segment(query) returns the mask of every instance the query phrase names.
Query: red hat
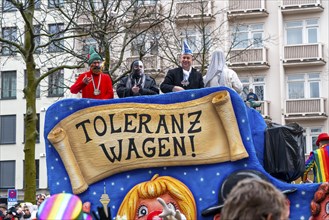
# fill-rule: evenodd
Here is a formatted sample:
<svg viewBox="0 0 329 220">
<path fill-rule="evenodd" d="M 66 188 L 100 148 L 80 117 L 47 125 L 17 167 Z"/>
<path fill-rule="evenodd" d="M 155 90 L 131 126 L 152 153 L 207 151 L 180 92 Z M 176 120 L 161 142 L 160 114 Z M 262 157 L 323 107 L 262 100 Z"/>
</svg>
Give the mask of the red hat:
<svg viewBox="0 0 329 220">
<path fill-rule="evenodd" d="M 329 135 L 326 133 L 321 133 L 318 137 L 317 142 L 316 140 L 316 145 L 319 146 L 319 142 L 325 140 L 329 140 Z"/>
</svg>

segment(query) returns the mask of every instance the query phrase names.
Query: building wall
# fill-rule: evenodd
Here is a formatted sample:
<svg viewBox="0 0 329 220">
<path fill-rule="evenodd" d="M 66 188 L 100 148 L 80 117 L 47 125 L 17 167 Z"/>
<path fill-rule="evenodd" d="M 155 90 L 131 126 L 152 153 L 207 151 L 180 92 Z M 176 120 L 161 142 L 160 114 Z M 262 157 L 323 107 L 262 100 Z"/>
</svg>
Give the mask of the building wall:
<svg viewBox="0 0 329 220">
<path fill-rule="evenodd" d="M 246 67 L 242 68 L 232 67 L 238 73 L 239 77 L 250 77 L 263 76 L 265 81 L 264 90 L 265 95 L 264 100 L 269 102 L 269 116 L 274 123 L 284 124 L 292 122 L 296 122 L 306 129 L 307 153 L 312 149 L 311 136 L 310 132 L 312 128 L 320 128 L 321 132 L 329 132 L 329 122 L 326 116 L 329 114 L 328 89 L 329 85 L 328 66 L 329 57 L 328 56 L 328 17 L 329 1 L 322 0 L 321 4 L 324 9 L 323 11 L 313 12 L 306 11 L 287 14 L 282 14 L 280 7 L 281 1 L 266 1 L 266 10 L 269 15 L 259 17 L 251 12 L 249 17 L 238 16 L 234 19 L 240 20 L 240 22 L 249 24 L 260 23 L 264 24 L 264 35 L 271 39 L 263 43 L 268 50 L 268 61 L 269 67 L 261 68 Z M 301 19 L 305 20 L 308 18 L 319 18 L 319 42 L 323 43 L 324 62 L 320 65 L 312 64 L 295 65 L 288 67 L 284 66 L 283 52 L 285 43 L 285 35 L 284 22 Z M 12 160 L 16 161 L 15 174 L 15 188 L 23 190 L 23 163 L 24 155 L 23 151 L 24 145 L 24 121 L 23 116 L 25 112 L 25 102 L 22 91 L 24 86 L 23 76 L 25 67 L 23 62 L 19 59 L 11 58 L 0 56 L 0 71 L 17 70 L 17 98 L 14 100 L 0 100 L 0 115 L 16 114 L 16 144 L 8 145 L 0 145 L 0 161 Z M 321 97 L 325 99 L 325 115 L 305 115 L 301 114 L 288 117 L 284 116 L 285 110 L 285 105 L 287 98 L 287 76 L 292 74 L 305 73 L 309 72 L 319 72 L 321 79 Z M 60 98 L 47 98 L 44 93 L 37 101 L 37 111 L 40 116 L 40 142 L 36 146 L 36 159 L 39 160 L 40 167 L 39 178 L 39 187 L 42 191 L 47 189 L 47 175 L 45 155 L 45 147 L 43 136 L 43 129 L 46 110 L 52 103 L 56 102 Z M 228 1 L 219 1 L 213 1 L 213 9 L 222 10 L 226 13 L 219 13 L 211 24 L 213 28 L 227 21 Z M 229 39 L 211 47 L 210 52 L 218 48 L 228 51 L 229 44 Z M 82 71 L 76 70 L 65 70 L 63 74 L 73 82 L 75 74 Z M 0 197 L 6 197 L 6 189 L 0 189 Z M 66 91 L 64 98 L 77 97 Z M 231 21 L 222 26 L 228 29 L 233 25 Z M 177 29 L 183 28 L 183 24 L 176 24 Z M 43 65 L 41 60 L 39 64 L 46 68 L 52 67 L 48 65 Z M 160 1 L 166 7 L 165 1 Z M 224 33 L 228 36 L 229 30 Z M 44 81 L 43 86 L 47 86 Z M 187 1 L 186 4 L 192 3 Z"/>
</svg>

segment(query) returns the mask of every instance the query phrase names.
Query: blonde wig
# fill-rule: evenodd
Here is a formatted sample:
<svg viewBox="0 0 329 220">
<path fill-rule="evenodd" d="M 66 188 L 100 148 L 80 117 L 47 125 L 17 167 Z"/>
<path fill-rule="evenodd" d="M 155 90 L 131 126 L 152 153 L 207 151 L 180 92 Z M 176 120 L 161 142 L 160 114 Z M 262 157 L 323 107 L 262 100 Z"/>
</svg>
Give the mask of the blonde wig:
<svg viewBox="0 0 329 220">
<path fill-rule="evenodd" d="M 187 186 L 178 180 L 174 178 L 169 176 L 164 176 L 160 177 L 156 173 L 150 181 L 143 182 L 138 184 L 131 189 L 125 197 L 118 211 L 117 216 L 126 216 L 128 220 L 135 219 L 135 215 L 137 211 L 137 205 L 140 199 L 156 199 L 162 195 L 167 194 L 171 196 L 175 200 L 179 207 L 177 207 L 181 213 L 185 215 L 187 219 L 196 219 L 196 206 L 195 201 L 193 195 Z"/>
</svg>

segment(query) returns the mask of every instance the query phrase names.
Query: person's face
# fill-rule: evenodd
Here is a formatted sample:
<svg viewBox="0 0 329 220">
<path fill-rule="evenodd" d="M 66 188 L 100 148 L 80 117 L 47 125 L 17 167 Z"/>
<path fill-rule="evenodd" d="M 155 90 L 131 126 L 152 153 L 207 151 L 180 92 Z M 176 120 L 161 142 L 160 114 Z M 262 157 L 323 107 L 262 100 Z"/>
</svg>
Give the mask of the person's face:
<svg viewBox="0 0 329 220">
<path fill-rule="evenodd" d="M 99 74 L 101 71 L 100 72 L 101 68 L 101 61 L 99 60 L 95 60 L 92 64 L 91 62 L 90 68 L 94 74 Z"/>
<path fill-rule="evenodd" d="M 133 73 L 136 74 L 141 74 L 143 71 L 143 67 L 144 69 L 143 64 L 143 63 L 139 61 L 136 61 L 133 66 Z"/>
<path fill-rule="evenodd" d="M 286 198 L 284 210 L 283 209 L 281 217 L 280 219 L 284 220 L 288 220 L 290 215 L 290 200 L 287 198 Z"/>
<path fill-rule="evenodd" d="M 0 207 L 0 211 L 4 214 L 2 215 L 6 215 L 7 211 L 5 208 Z"/>
<path fill-rule="evenodd" d="M 39 198 L 38 198 L 37 203 L 38 207 L 44 200 L 44 199 L 45 198 L 41 197 Z"/>
<path fill-rule="evenodd" d="M 150 220 L 157 219 L 159 218 L 155 218 L 163 211 L 163 206 L 158 202 L 156 198 L 152 199 L 140 199 L 138 203 L 137 204 L 137 208 L 135 216 L 135 220 Z M 165 195 L 160 196 L 166 203 L 167 205 L 175 210 L 180 209 L 178 206 L 177 202 L 169 195 L 167 194 L 163 194 Z"/>
<path fill-rule="evenodd" d="M 24 207 L 23 211 L 24 213 L 23 218 L 30 218 L 31 216 L 30 209 L 29 211 L 28 207 Z"/>
<path fill-rule="evenodd" d="M 192 64 L 192 55 L 187 54 L 183 54 L 182 56 L 181 54 L 181 64 L 183 69 L 185 70 L 189 70 Z"/>
</svg>

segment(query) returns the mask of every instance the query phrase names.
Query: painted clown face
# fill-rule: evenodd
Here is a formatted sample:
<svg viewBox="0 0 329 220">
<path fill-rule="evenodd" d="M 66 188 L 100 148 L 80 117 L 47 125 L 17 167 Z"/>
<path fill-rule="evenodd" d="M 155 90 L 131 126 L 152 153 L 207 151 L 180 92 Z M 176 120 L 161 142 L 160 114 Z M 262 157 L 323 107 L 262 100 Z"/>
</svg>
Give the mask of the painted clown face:
<svg viewBox="0 0 329 220">
<path fill-rule="evenodd" d="M 157 216 L 162 213 L 163 207 L 157 200 L 156 198 L 152 199 L 140 199 L 137 205 L 137 208 L 135 216 L 135 220 L 160 220 L 161 218 Z M 160 196 L 165 202 L 166 203 L 168 207 L 172 208 L 174 210 L 180 209 L 178 206 L 177 202 L 168 194 L 163 194 L 165 195 Z"/>
</svg>

